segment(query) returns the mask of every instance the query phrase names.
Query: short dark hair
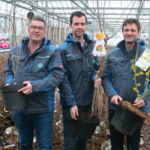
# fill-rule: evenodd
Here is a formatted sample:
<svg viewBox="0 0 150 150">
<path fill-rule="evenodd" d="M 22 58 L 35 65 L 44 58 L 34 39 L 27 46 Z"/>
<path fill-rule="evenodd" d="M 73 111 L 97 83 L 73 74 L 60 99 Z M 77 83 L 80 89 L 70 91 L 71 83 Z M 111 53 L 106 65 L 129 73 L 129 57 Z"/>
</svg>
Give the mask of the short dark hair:
<svg viewBox="0 0 150 150">
<path fill-rule="evenodd" d="M 32 19 L 29 23 L 29 27 L 31 24 L 31 22 L 35 20 L 36 21 L 40 21 L 44 23 L 44 27 L 46 28 L 46 23 L 44 19 L 40 17 L 36 17 L 32 18 Z"/>
<path fill-rule="evenodd" d="M 87 18 L 85 14 L 83 12 L 79 11 L 76 11 L 72 13 L 70 17 L 70 24 L 72 24 L 72 20 L 74 16 L 80 17 L 84 16 L 86 21 L 86 25 L 87 23 Z"/>
<path fill-rule="evenodd" d="M 122 25 L 122 32 L 124 30 L 124 26 L 127 26 L 125 25 L 134 23 L 137 25 L 138 33 L 141 29 L 141 28 L 139 20 L 134 18 L 129 18 L 125 19 Z"/>
</svg>

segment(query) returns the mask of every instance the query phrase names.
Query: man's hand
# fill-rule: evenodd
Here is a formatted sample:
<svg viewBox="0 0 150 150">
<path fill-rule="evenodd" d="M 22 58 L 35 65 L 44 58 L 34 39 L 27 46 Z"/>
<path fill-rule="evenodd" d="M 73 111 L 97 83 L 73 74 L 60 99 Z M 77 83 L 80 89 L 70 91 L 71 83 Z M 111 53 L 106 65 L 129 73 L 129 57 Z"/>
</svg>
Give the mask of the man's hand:
<svg viewBox="0 0 150 150">
<path fill-rule="evenodd" d="M 132 104 L 135 106 L 139 108 L 143 108 L 145 105 L 145 103 L 143 99 L 138 102 L 138 98 L 135 98 L 137 99 L 133 102 L 136 104 Z"/>
<path fill-rule="evenodd" d="M 103 81 L 99 78 L 97 79 L 95 79 L 95 83 L 94 86 L 95 88 L 99 88 L 102 82 Z"/>
<path fill-rule="evenodd" d="M 7 83 L 3 86 L 9 86 L 11 84 Z"/>
<path fill-rule="evenodd" d="M 118 106 L 119 105 L 119 101 L 122 101 L 122 98 L 118 95 L 114 95 L 111 99 L 111 103 L 117 105 Z"/>
<path fill-rule="evenodd" d="M 29 81 L 26 81 L 22 83 L 26 85 L 26 86 L 18 90 L 18 92 L 21 92 L 26 95 L 32 94 L 32 90 L 33 91 L 31 83 Z"/>
<path fill-rule="evenodd" d="M 76 116 L 78 116 L 78 110 L 77 106 L 73 106 L 70 110 L 71 117 L 72 119 L 77 120 Z"/>
<path fill-rule="evenodd" d="M 98 72 L 97 70 L 96 75 L 94 79 L 95 82 L 94 85 L 95 88 L 99 88 L 102 82 L 102 81 L 99 76 L 99 70 Z"/>
</svg>

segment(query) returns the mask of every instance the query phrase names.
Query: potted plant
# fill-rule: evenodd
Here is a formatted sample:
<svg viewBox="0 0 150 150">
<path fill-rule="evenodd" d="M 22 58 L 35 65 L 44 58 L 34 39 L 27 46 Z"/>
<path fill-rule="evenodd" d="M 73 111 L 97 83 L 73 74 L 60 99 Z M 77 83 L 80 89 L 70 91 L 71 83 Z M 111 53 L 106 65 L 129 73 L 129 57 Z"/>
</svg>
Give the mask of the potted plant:
<svg viewBox="0 0 150 150">
<path fill-rule="evenodd" d="M 75 128 L 75 131 L 74 131 L 77 136 L 82 139 L 90 139 L 92 136 L 96 128 L 97 125 L 98 127 L 100 120 L 98 117 L 99 116 L 94 115 L 94 106 L 95 102 L 96 94 L 99 93 L 99 89 L 95 88 L 92 102 L 91 113 L 85 112 L 80 112 L 78 117 L 77 115 L 77 120 Z M 103 66 L 102 64 L 100 68 L 99 66 L 99 71 L 96 72 L 96 77 L 94 78 L 99 78 L 101 70 L 102 70 Z M 104 57 L 102 57 L 101 61 L 101 65 L 104 59 Z"/>
<path fill-rule="evenodd" d="M 16 81 L 17 74 L 18 70 L 19 60 L 19 56 L 17 52 L 16 59 L 16 60 L 13 59 L 12 52 L 12 48 L 10 54 L 11 56 L 11 60 L 13 68 L 13 85 L 5 86 L 5 85 L 1 87 L 1 91 L 3 95 L 5 108 L 7 110 L 17 110 L 22 109 L 26 107 L 26 97 L 22 92 L 20 93 L 16 92 L 20 89 L 26 85 L 21 84 L 17 84 Z M 21 51 L 21 48 L 16 47 L 16 51 L 19 52 Z"/>
<path fill-rule="evenodd" d="M 11 75 L 10 73 L 11 83 L 9 81 L 9 84 L 5 83 L 4 82 L 4 86 L 1 87 L 1 91 L 3 95 L 4 103 L 6 111 L 7 110 L 17 110 L 22 109 L 26 107 L 26 96 L 22 93 L 18 93 L 17 91 L 26 85 L 21 84 L 17 84 L 16 80 L 17 78 L 17 74 L 19 71 L 18 69 L 20 57 L 21 51 L 21 46 L 17 43 L 18 40 L 16 36 L 16 29 L 14 29 L 14 43 L 13 41 L 11 45 L 16 45 L 12 48 L 10 48 L 9 61 L 11 62 L 11 66 L 9 66 L 12 71 Z M 5 48 L 9 46 L 9 42 L 2 37 L 1 40 L 1 47 L 3 46 Z M 14 51 L 16 51 L 16 54 L 14 54 Z M 6 86 L 6 84 L 8 85 L 10 86 Z"/>
<path fill-rule="evenodd" d="M 84 139 L 90 139 L 96 128 L 96 126 L 98 126 L 100 122 L 101 117 L 99 117 L 96 115 L 94 115 L 94 106 L 96 97 L 100 94 L 99 88 L 95 88 L 93 96 L 91 111 L 91 113 L 85 112 L 80 112 L 78 117 L 77 115 L 77 122 L 75 128 L 75 133 L 79 138 Z M 93 56 L 93 60 L 96 64 L 99 69 L 96 73 L 95 79 L 100 79 L 98 78 L 102 75 L 102 71 L 104 67 L 104 60 L 107 55 L 104 44 L 104 37 L 105 37 L 104 33 L 98 34 L 100 33 L 96 33 L 95 36 L 97 40 L 94 48 L 91 55 L 99 57 L 100 63 L 102 65 L 98 66 L 95 59 Z M 101 50 L 97 50 L 97 48 L 100 44 L 101 46 Z M 99 101 L 101 101 L 100 98 Z M 101 106 L 102 108 L 102 103 Z"/>
</svg>

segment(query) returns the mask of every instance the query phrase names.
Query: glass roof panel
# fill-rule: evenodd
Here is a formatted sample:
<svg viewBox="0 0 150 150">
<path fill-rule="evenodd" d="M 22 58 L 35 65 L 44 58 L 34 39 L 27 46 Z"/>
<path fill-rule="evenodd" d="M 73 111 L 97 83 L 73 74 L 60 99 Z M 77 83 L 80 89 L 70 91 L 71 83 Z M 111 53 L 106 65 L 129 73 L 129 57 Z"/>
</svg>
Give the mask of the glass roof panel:
<svg viewBox="0 0 150 150">
<path fill-rule="evenodd" d="M 70 15 L 73 11 L 75 11 L 79 10 L 84 11 L 89 21 L 92 21 L 94 26 L 98 26 L 98 8 L 99 10 L 99 14 L 102 22 L 104 16 L 105 27 L 108 29 L 111 29 L 117 21 L 120 26 L 124 20 L 124 19 L 134 17 L 134 18 L 139 17 L 142 26 L 149 22 L 150 18 L 150 1 L 148 0 L 132 0 L 134 1 L 128 0 L 114 0 L 116 1 L 110 0 L 102 0 L 97 2 L 97 0 L 76 0 L 72 1 L 68 0 L 48 0 L 48 14 L 49 16 L 51 13 L 51 17 L 54 16 L 58 21 L 60 18 L 67 18 L 69 21 Z M 29 11 L 37 11 L 42 13 L 45 15 L 46 6 L 46 2 L 47 0 L 16 0 L 16 16 L 19 17 L 27 19 L 26 16 Z M 13 12 L 13 10 L 11 12 L 13 2 L 12 0 L 0 0 L 0 13 L 4 15 L 9 15 L 13 16 L 13 13 L 9 13 Z M 94 28 L 95 32 L 98 28 Z M 117 24 L 116 27 L 114 28 L 117 28 Z"/>
</svg>

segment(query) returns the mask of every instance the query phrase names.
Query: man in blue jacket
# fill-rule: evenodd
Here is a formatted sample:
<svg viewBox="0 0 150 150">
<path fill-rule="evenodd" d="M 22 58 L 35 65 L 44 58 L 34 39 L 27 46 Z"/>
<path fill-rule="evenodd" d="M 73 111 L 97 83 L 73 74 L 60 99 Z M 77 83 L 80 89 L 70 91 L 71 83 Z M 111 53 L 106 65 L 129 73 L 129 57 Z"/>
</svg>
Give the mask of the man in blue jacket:
<svg viewBox="0 0 150 150">
<path fill-rule="evenodd" d="M 58 86 L 64 77 L 64 73 L 62 61 L 60 53 L 60 50 L 55 48 L 52 44 L 50 40 L 48 40 L 44 37 L 46 32 L 45 30 L 46 26 L 45 21 L 40 18 L 36 17 L 31 20 L 28 28 L 29 38 L 23 40 L 21 45 L 18 45 L 18 50 L 22 49 L 20 54 L 19 59 L 18 71 L 16 80 L 17 84 L 23 84 L 27 85 L 25 87 L 20 89 L 18 92 L 23 92 L 27 97 L 27 108 L 16 111 L 13 111 L 13 119 L 15 123 L 17 130 L 19 134 L 19 142 L 20 150 L 32 150 L 33 148 L 32 146 L 34 130 L 35 128 L 38 144 L 40 150 L 52 150 L 52 148 L 53 119 L 54 101 L 54 95 L 55 87 Z M 12 59 L 10 54 L 8 61 L 4 74 L 5 74 L 4 79 L 4 83 L 6 86 L 13 85 L 13 72 Z M 15 62 L 17 58 L 16 51 L 16 47 L 12 48 L 12 53 L 13 61 Z"/>
<path fill-rule="evenodd" d="M 95 72 L 99 67 L 100 66 L 99 61 L 97 57 L 93 57 L 91 53 L 92 52 L 94 47 L 94 43 L 85 32 L 87 27 L 87 19 L 85 15 L 85 14 L 80 11 L 76 11 L 71 14 L 70 21 L 70 25 L 69 25 L 72 31 L 68 36 L 64 43 L 60 47 L 64 66 L 65 70 L 65 77 L 66 77 L 60 85 L 59 87 L 60 91 L 60 103 L 62 106 L 63 114 L 64 136 L 64 150 L 85 150 L 86 148 L 87 140 L 79 139 L 74 133 L 75 124 L 77 119 L 76 116 L 78 116 L 78 112 L 84 111 L 85 112 L 91 112 L 91 105 L 93 97 Z M 95 87 L 99 87 L 101 83 L 101 80 L 98 76 L 98 78 L 95 82 Z"/>
<path fill-rule="evenodd" d="M 137 99 L 137 94 L 133 89 L 134 86 L 135 88 L 134 73 L 132 69 L 132 65 L 131 60 L 135 59 L 136 53 L 138 48 L 138 58 L 139 58 L 146 48 L 145 44 L 143 41 L 139 40 L 139 44 L 138 46 L 138 41 L 137 39 L 140 33 L 141 28 L 140 25 L 139 21 L 136 19 L 130 18 L 125 20 L 122 26 L 122 32 L 124 39 L 123 41 L 119 42 L 116 49 L 112 50 L 109 54 L 107 59 L 107 63 L 104 69 L 102 80 L 103 78 L 103 80 L 102 84 L 105 92 L 108 97 L 109 121 L 110 123 L 119 104 L 119 101 L 126 100 L 130 102 L 135 106 L 139 108 L 146 113 L 148 113 L 148 101 L 150 97 L 149 95 L 145 96 L 142 100 L 138 102 Z M 112 150 L 123 150 L 124 135 L 116 130 L 113 125 L 110 124 L 110 133 Z M 127 134 L 127 149 L 130 150 L 139 150 L 139 144 L 142 125 L 142 122 L 141 124 L 133 134 L 134 135 L 128 136 Z M 146 78 L 146 77 L 147 76 L 143 75 L 137 79 L 141 86 L 139 89 L 139 92 L 142 96 L 144 92 L 144 86 Z M 137 71 L 139 71 L 138 68 Z M 145 111 L 144 109 L 145 106 Z"/>
</svg>

